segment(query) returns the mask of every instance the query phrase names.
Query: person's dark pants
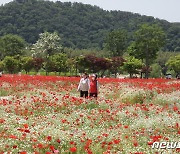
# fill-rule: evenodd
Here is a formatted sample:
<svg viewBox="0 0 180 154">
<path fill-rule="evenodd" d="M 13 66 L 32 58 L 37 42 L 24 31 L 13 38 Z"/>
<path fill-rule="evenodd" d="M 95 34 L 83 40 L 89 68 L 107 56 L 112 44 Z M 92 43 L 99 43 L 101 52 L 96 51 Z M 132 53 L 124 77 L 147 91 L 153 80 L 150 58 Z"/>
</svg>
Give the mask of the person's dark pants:
<svg viewBox="0 0 180 154">
<path fill-rule="evenodd" d="M 89 93 L 91 94 L 88 96 L 93 97 L 97 98 L 97 93 Z"/>
<path fill-rule="evenodd" d="M 88 96 L 88 91 L 80 91 L 80 97 L 84 97 L 87 98 Z"/>
</svg>

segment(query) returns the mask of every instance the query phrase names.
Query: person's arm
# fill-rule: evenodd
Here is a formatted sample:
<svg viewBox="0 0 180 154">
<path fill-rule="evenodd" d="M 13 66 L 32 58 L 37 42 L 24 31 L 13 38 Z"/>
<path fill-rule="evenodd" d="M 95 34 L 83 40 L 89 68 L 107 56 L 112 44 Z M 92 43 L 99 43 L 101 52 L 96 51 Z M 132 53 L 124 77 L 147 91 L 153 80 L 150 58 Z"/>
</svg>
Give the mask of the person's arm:
<svg viewBox="0 0 180 154">
<path fill-rule="evenodd" d="M 88 92 L 90 89 L 90 80 L 88 78 Z"/>
<path fill-rule="evenodd" d="M 81 79 L 79 83 L 77 91 L 81 91 L 80 90 L 82 79 Z"/>
<path fill-rule="evenodd" d="M 99 90 L 99 85 L 100 87 L 98 80 L 97 83 L 97 94 Z"/>
</svg>

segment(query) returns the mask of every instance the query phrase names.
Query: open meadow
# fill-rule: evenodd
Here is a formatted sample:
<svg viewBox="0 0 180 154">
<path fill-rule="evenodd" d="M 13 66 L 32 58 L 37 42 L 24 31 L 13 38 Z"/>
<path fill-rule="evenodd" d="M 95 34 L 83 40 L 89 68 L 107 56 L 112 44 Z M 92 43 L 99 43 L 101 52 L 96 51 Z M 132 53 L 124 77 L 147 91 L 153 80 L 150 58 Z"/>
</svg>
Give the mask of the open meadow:
<svg viewBox="0 0 180 154">
<path fill-rule="evenodd" d="M 153 142 L 167 141 L 170 142 L 178 142 L 180 138 L 180 80 L 152 79 L 112 79 L 108 78 L 98 79 L 100 84 L 99 95 L 98 99 L 84 99 L 80 98 L 77 89 L 80 78 L 74 77 L 37 76 L 19 75 L 3 75 L 0 79 L 0 153 L 39 154 L 66 154 L 70 153 L 83 154 L 151 154 L 163 152 L 167 154 L 171 154 L 180 152 L 180 148 L 172 149 L 152 149 Z"/>
</svg>

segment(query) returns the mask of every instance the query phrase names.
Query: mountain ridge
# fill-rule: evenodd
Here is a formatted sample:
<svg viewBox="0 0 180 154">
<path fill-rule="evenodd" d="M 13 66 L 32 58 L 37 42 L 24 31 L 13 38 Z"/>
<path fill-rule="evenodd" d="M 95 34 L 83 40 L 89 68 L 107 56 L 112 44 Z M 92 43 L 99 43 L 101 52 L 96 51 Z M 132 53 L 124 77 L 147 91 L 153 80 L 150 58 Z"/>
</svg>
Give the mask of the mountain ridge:
<svg viewBox="0 0 180 154">
<path fill-rule="evenodd" d="M 104 45 L 104 39 L 109 32 L 115 29 L 126 29 L 130 37 L 129 38 L 129 42 L 133 41 L 132 33 L 138 29 L 139 25 L 144 24 L 142 23 L 156 24 L 160 25 L 165 31 L 167 35 L 166 45 L 164 50 L 169 51 L 180 51 L 180 23 L 171 23 L 165 20 L 161 20 L 157 18 L 150 16 L 141 15 L 137 13 L 113 10 L 113 11 L 104 10 L 97 6 L 93 6 L 88 4 L 65 2 L 56 1 L 56 2 L 37 0 L 17 0 L 6 4 L 0 7 L 0 36 L 10 33 L 19 35 L 23 37 L 28 43 L 34 43 L 38 39 L 38 35 L 43 32 L 46 31 L 52 32 L 57 31 L 62 38 L 62 42 L 63 46 L 67 47 L 83 49 L 84 48 L 95 48 L 102 49 Z"/>
</svg>

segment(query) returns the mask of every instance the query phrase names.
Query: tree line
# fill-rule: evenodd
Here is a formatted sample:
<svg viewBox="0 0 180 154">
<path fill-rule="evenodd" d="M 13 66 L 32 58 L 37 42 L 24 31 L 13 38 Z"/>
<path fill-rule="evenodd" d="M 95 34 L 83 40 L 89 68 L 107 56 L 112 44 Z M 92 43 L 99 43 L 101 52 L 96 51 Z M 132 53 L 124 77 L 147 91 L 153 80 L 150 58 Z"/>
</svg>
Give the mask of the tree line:
<svg viewBox="0 0 180 154">
<path fill-rule="evenodd" d="M 180 51 L 180 24 L 176 23 L 170 23 L 164 20 L 155 19 L 154 17 L 146 16 L 142 16 L 138 14 L 134 13 L 119 11 L 107 11 L 100 8 L 96 6 L 87 5 L 80 3 L 63 2 L 57 1 L 57 2 L 38 0 L 14 0 L 14 1 L 4 5 L 0 6 L 0 36 L 8 34 L 16 34 L 24 38 L 28 43 L 33 44 L 38 40 L 39 34 L 45 31 L 51 32 L 51 33 L 55 31 L 59 33 L 62 39 L 62 46 L 75 49 L 98 49 L 102 50 L 104 47 L 104 39 L 106 35 L 110 32 L 114 30 L 123 29 L 128 32 L 128 36 L 127 41 L 129 45 L 133 41 L 133 36 L 134 32 L 138 29 L 139 25 L 146 23 L 151 24 L 157 24 L 162 27 L 167 36 L 165 40 L 166 42 L 163 48 L 163 51 Z"/>
<path fill-rule="evenodd" d="M 105 37 L 104 46 L 103 50 L 84 50 L 68 48 L 63 46 L 61 42 L 61 38 L 57 32 L 45 32 L 40 34 L 38 40 L 34 44 L 30 45 L 20 36 L 11 34 L 3 35 L 5 36 L 0 37 L 0 60 L 0 71 L 4 71 L 8 73 L 16 73 L 21 71 L 25 71 L 27 73 L 31 71 L 40 72 L 44 71 L 47 75 L 51 72 L 59 73 L 66 73 L 70 75 L 78 75 L 78 73 L 86 72 L 91 73 L 97 73 L 101 76 L 108 75 L 108 76 L 119 73 L 121 74 L 125 72 L 129 74 L 131 78 L 136 74 L 140 74 L 146 78 L 150 77 L 160 77 L 167 74 L 168 71 L 173 71 L 177 76 L 180 72 L 180 54 L 176 53 L 166 52 L 158 52 L 163 48 L 165 41 L 166 36 L 162 28 L 157 25 L 142 24 L 139 28 L 133 35 L 134 42 L 133 40 L 130 45 L 128 42 L 128 32 L 123 29 L 114 30 Z"/>
</svg>

